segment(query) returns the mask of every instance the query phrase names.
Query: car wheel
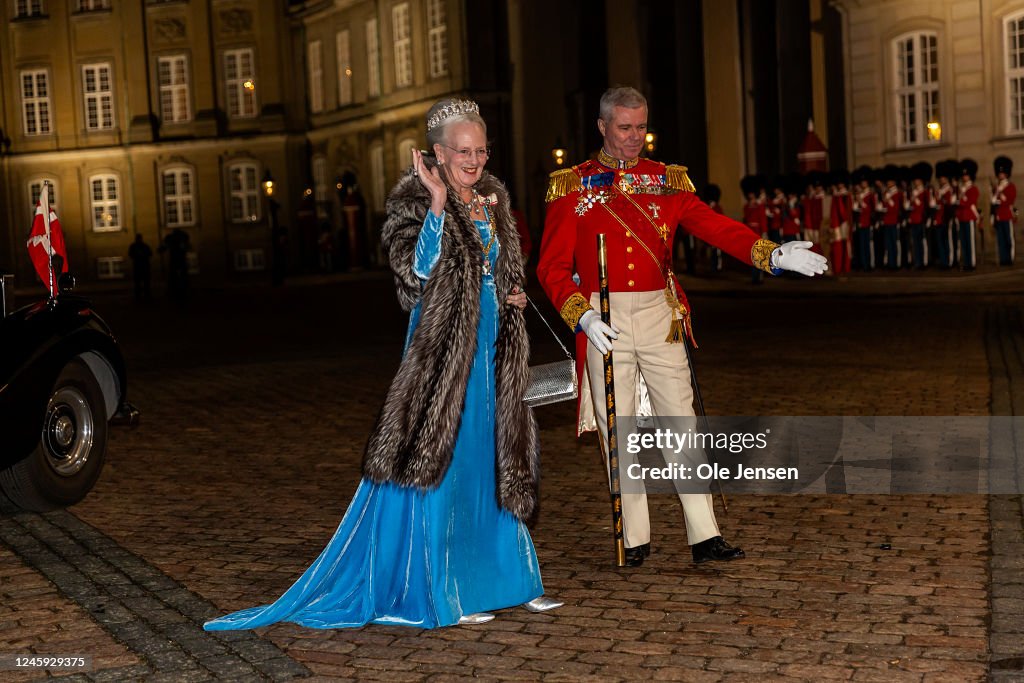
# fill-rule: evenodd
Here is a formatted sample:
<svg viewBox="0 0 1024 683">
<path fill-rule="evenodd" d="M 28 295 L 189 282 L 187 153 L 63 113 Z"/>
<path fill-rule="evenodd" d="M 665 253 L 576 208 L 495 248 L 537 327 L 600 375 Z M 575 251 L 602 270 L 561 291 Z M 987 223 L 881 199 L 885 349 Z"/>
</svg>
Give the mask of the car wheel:
<svg viewBox="0 0 1024 683">
<path fill-rule="evenodd" d="M 95 377 L 85 363 L 76 359 L 69 363 L 62 371 L 56 382 L 47 405 L 38 444 L 28 457 L 0 473 L 0 488 L 15 505 L 26 510 L 45 511 L 68 506 L 78 502 L 92 489 L 102 470 L 107 440 L 107 422 L 102 391 Z"/>
</svg>

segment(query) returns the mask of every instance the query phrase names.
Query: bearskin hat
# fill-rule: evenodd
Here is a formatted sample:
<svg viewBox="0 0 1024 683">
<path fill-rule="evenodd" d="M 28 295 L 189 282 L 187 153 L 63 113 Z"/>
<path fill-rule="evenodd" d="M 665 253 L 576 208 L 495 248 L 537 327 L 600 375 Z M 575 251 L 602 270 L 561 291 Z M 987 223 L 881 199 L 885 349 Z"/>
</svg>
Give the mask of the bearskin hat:
<svg viewBox="0 0 1024 683">
<path fill-rule="evenodd" d="M 977 162 L 970 158 L 966 158 L 960 161 L 960 176 L 965 175 L 969 176 L 971 180 L 975 180 L 977 175 L 978 167 Z"/>
<path fill-rule="evenodd" d="M 935 174 L 936 178 L 945 178 L 948 180 L 955 180 L 959 175 L 958 173 L 959 165 L 956 160 L 949 159 L 940 161 L 935 164 Z"/>
<path fill-rule="evenodd" d="M 994 161 L 994 171 L 996 175 L 1003 173 L 1009 176 L 1011 175 L 1013 163 L 1011 159 L 1005 156 L 998 156 Z"/>
<path fill-rule="evenodd" d="M 702 194 L 702 198 L 705 203 L 716 202 L 720 201 L 722 192 L 720 187 L 716 184 L 711 183 L 705 186 Z"/>
<path fill-rule="evenodd" d="M 858 184 L 862 182 L 866 182 L 870 183 L 872 179 L 872 168 L 866 165 L 861 165 L 852 172 L 851 179 L 854 184 Z"/>
<path fill-rule="evenodd" d="M 933 172 L 931 164 L 922 161 L 915 164 L 911 167 L 911 179 L 914 180 L 919 179 L 925 183 L 930 182 Z"/>
<path fill-rule="evenodd" d="M 899 182 L 901 176 L 901 172 L 899 167 L 893 164 L 888 164 L 881 169 L 878 178 L 884 182 L 892 181 L 895 182 Z"/>
<path fill-rule="evenodd" d="M 759 193 L 760 189 L 757 177 L 753 175 L 746 175 L 741 179 L 740 184 L 741 189 L 745 196 L 751 194 L 756 195 Z"/>
</svg>

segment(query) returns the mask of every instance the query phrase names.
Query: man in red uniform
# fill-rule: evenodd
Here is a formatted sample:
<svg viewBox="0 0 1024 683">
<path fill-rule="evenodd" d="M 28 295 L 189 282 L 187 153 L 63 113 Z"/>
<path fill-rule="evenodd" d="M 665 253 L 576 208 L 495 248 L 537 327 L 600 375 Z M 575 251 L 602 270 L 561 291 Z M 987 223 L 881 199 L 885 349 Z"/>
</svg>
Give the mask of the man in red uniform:
<svg viewBox="0 0 1024 683">
<path fill-rule="evenodd" d="M 848 273 L 850 269 L 850 232 L 853 221 L 853 212 L 852 199 L 848 189 L 848 176 L 846 171 L 838 170 L 832 174 L 833 192 L 830 205 L 830 225 L 832 232 L 832 255 L 833 271 L 838 275 Z"/>
<path fill-rule="evenodd" d="M 861 166 L 852 173 L 852 181 L 854 188 L 852 206 L 856 227 L 854 234 L 854 239 L 859 267 L 866 272 L 872 272 L 875 265 L 874 242 L 875 200 L 876 196 L 871 185 L 872 170 L 867 166 Z"/>
<path fill-rule="evenodd" d="M 813 243 L 812 249 L 817 253 L 822 253 L 820 231 L 824 215 L 824 209 L 825 191 L 824 186 L 825 178 L 823 172 L 813 171 L 806 175 L 806 191 L 802 203 L 804 214 L 803 224 L 804 228 L 804 239 Z"/>
<path fill-rule="evenodd" d="M 1012 162 L 1007 156 L 998 156 L 994 162 L 994 169 L 997 179 L 997 183 L 993 190 L 992 199 L 992 209 L 999 256 L 999 262 L 1001 266 L 1012 266 L 1015 254 L 1014 229 L 1016 190 L 1014 183 L 1008 179 L 1012 171 Z"/>
<path fill-rule="evenodd" d="M 955 213 L 955 189 L 952 183 L 958 174 L 958 163 L 953 160 L 944 160 L 936 163 L 935 169 L 938 182 L 938 186 L 935 192 L 935 213 L 933 219 L 933 231 L 935 239 L 937 265 L 942 269 L 949 269 L 954 263 L 954 247 L 951 226 Z"/>
<path fill-rule="evenodd" d="M 880 214 L 885 243 L 885 267 L 889 270 L 896 270 L 900 268 L 900 216 L 903 209 L 903 194 L 897 183 L 899 171 L 895 165 L 887 165 L 882 172 L 882 178 L 885 183 L 885 189 L 875 210 Z"/>
<path fill-rule="evenodd" d="M 909 224 L 913 243 L 913 261 L 916 269 L 923 269 L 928 266 L 930 257 L 926 235 L 927 218 L 931 202 L 931 194 L 926 184 L 931 181 L 932 167 L 926 162 L 918 162 L 910 169 L 911 189 L 905 200 L 905 207 L 908 214 L 907 220 Z"/>
<path fill-rule="evenodd" d="M 655 416 L 694 416 L 689 368 L 683 348 L 673 343 L 691 335 L 690 312 L 685 296 L 667 267 L 677 225 L 745 262 L 773 273 L 789 269 L 809 275 L 824 272 L 826 259 L 807 250 L 808 242 L 792 242 L 780 248 L 741 224 L 715 212 L 697 198 L 684 168 L 639 158 L 647 128 L 647 102 L 634 88 L 612 88 L 602 96 L 598 127 L 605 141 L 597 159 L 553 173 L 547 196 L 548 207 L 537 272 L 539 282 L 568 325 L 577 333 L 577 369 L 581 376 L 578 433 L 597 428 L 607 444 L 603 367 L 603 355 L 614 349 L 615 402 L 618 416 L 637 415 L 643 381 Z M 680 494 L 694 562 L 742 558 L 743 552 L 722 540 L 709 494 Z M 650 527 L 645 493 L 623 494 L 622 509 L 628 565 L 639 566 L 650 551 Z M 611 325 L 605 324 L 598 313 L 598 271 L 596 237 L 600 233 L 606 234 Z M 637 457 L 620 448 L 619 463 L 623 481 Z"/>
<path fill-rule="evenodd" d="M 803 208 L 800 202 L 800 187 L 802 180 L 798 174 L 792 174 L 785 181 L 785 196 L 782 208 L 782 239 L 783 243 L 789 242 L 801 239 Z"/>
<path fill-rule="evenodd" d="M 956 214 L 956 219 L 959 226 L 960 256 L 960 265 L 962 270 L 974 270 L 976 266 L 976 255 L 975 251 L 977 222 L 980 216 L 978 208 L 979 191 L 975 183 L 978 166 L 974 160 L 969 158 L 961 161 L 961 176 L 958 191 Z"/>
</svg>

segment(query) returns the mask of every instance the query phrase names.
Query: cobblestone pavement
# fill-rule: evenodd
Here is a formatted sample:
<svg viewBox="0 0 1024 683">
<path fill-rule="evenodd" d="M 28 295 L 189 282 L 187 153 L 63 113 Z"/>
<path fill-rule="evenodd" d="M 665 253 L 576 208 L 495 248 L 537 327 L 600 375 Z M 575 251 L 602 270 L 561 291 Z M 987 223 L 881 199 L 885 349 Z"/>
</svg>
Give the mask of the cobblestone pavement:
<svg viewBox="0 0 1024 683">
<path fill-rule="evenodd" d="M 405 322 L 386 278 L 375 274 L 356 279 L 203 292 L 182 311 L 160 301 L 143 308 L 115 293 L 99 293 L 95 303 L 121 337 L 130 364 L 131 398 L 144 412 L 138 430 L 113 429 L 106 468 L 95 492 L 68 512 L 0 517 L 0 654 L 91 655 L 92 672 L 58 672 L 69 680 L 283 680 L 291 678 L 415 681 L 452 679 L 761 681 L 765 680 L 938 681 L 1024 680 L 1024 561 L 1020 496 L 835 495 L 735 496 L 719 518 L 728 539 L 748 550 L 746 561 L 692 566 L 677 501 L 652 496 L 653 554 L 642 568 L 625 571 L 611 567 L 607 496 L 594 438 L 573 439 L 569 404 L 541 408 L 543 477 L 541 521 L 533 532 L 547 593 L 568 603 L 550 615 L 503 609 L 490 624 L 428 631 L 389 627 L 320 631 L 282 625 L 240 634 L 204 634 L 204 619 L 276 598 L 321 550 L 337 525 L 357 484 L 362 447 L 400 353 Z M 708 412 L 726 415 L 1020 415 L 1024 406 L 1024 331 L 1019 313 L 1024 281 L 1014 273 L 989 277 L 985 286 L 891 283 L 775 281 L 754 291 L 735 274 L 694 284 L 698 362 Z M 556 359 L 559 351 L 533 319 L 537 358 Z M 31 680 L 40 674 L 3 672 L 3 680 Z"/>
</svg>

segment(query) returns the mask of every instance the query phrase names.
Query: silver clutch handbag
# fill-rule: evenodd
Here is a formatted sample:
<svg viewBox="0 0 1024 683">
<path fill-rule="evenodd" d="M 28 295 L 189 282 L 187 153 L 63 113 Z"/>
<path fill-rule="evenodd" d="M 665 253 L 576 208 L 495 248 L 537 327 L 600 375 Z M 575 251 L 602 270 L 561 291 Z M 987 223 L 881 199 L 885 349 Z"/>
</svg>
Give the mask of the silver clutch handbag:
<svg viewBox="0 0 1024 683">
<path fill-rule="evenodd" d="M 550 332 L 567 357 L 565 360 L 530 366 L 530 379 L 523 399 L 526 404 L 532 407 L 576 399 L 578 395 L 578 386 L 574 358 L 529 297 L 529 302 Z"/>
</svg>

